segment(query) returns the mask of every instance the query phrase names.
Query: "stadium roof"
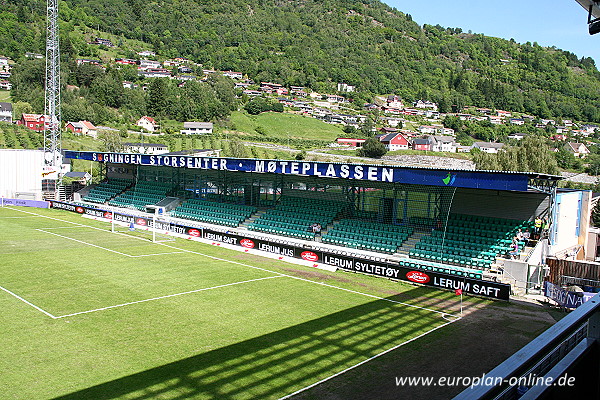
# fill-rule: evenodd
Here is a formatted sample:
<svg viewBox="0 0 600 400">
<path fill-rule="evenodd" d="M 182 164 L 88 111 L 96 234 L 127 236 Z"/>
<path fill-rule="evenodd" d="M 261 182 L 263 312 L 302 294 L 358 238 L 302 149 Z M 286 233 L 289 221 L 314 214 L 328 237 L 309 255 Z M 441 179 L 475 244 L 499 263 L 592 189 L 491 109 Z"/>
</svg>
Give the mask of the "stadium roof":
<svg viewBox="0 0 600 400">
<path fill-rule="evenodd" d="M 565 178 L 561 176 L 529 172 L 491 171 L 385 165 L 321 162 L 290 160 L 270 160 L 172 155 L 161 155 L 68 151 L 65 158 L 89 160 L 106 163 L 148 166 L 164 166 L 178 168 L 253 173 L 267 173 L 284 175 L 311 176 L 323 178 L 334 178 L 368 182 L 381 182 L 425 185 L 447 187 L 457 187 L 483 189 L 525 191 L 532 189 L 546 192 L 555 187 L 558 181 Z"/>
</svg>

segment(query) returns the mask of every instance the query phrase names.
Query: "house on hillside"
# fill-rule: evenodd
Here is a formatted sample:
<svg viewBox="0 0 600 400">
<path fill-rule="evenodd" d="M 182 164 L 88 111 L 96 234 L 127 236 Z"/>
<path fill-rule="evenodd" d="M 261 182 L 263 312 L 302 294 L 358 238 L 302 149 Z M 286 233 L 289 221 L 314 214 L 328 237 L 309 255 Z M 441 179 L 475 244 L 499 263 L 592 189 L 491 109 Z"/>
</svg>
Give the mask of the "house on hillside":
<svg viewBox="0 0 600 400">
<path fill-rule="evenodd" d="M 411 148 L 411 144 L 409 140 L 402 133 L 398 132 L 395 132 L 386 134 L 379 136 L 380 142 L 385 145 L 386 149 L 390 151 L 399 150 L 406 150 Z"/>
<path fill-rule="evenodd" d="M 362 146 L 366 140 L 367 139 L 361 138 L 336 138 L 336 143 L 341 146 L 362 147 Z"/>
<path fill-rule="evenodd" d="M 555 141 L 564 141 L 568 139 L 567 135 L 563 134 L 556 134 L 552 136 L 551 135 L 550 140 Z"/>
<path fill-rule="evenodd" d="M 147 116 L 142 116 L 136 123 L 136 125 L 140 127 L 149 132 L 155 132 L 158 128 L 159 127 L 155 120 L 151 117 Z"/>
<path fill-rule="evenodd" d="M 427 151 L 431 151 L 432 149 L 432 139 L 429 137 L 424 137 L 420 138 L 414 138 L 412 141 L 412 147 L 414 150 Z"/>
<path fill-rule="evenodd" d="M 513 133 L 509 135 L 506 137 L 509 139 L 517 140 L 521 140 L 524 139 L 527 135 L 527 133 Z"/>
<path fill-rule="evenodd" d="M 102 65 L 102 61 L 101 60 L 89 59 L 77 59 L 76 62 L 77 65 L 89 64 L 92 65 L 100 66 Z"/>
<path fill-rule="evenodd" d="M 504 143 L 486 142 L 475 142 L 472 147 L 472 148 L 476 148 L 484 152 L 492 154 L 498 153 L 504 146 Z"/>
<path fill-rule="evenodd" d="M 96 138 L 97 136 L 97 129 L 91 122 L 83 120 L 85 121 L 73 122 L 69 122 L 65 125 L 65 129 L 69 130 L 74 133 L 77 134 L 89 136 Z"/>
<path fill-rule="evenodd" d="M 395 133 L 399 131 L 397 128 L 389 127 L 383 127 L 378 129 L 380 130 L 378 131 L 382 132 L 382 135 L 386 135 L 391 133 Z"/>
<path fill-rule="evenodd" d="M 5 122 L 12 123 L 13 121 L 13 112 L 12 103 L 2 102 L 0 102 L 0 122 Z"/>
<path fill-rule="evenodd" d="M 184 129 L 179 132 L 182 134 L 213 134 L 213 122 L 184 122 Z"/>
<path fill-rule="evenodd" d="M 28 128 L 37 132 L 43 132 L 45 128 L 45 124 L 47 119 L 47 115 L 35 114 L 27 114 L 23 113 L 21 119 L 17 123 L 18 125 L 22 125 Z"/>
<path fill-rule="evenodd" d="M 142 70 L 138 70 L 138 74 L 139 76 L 143 76 L 146 78 L 167 78 L 171 77 L 171 71 L 161 68 L 149 68 Z"/>
<path fill-rule="evenodd" d="M 234 79 L 240 80 L 243 79 L 243 75 L 241 72 L 227 71 L 222 71 L 222 75 L 229 78 Z"/>
<path fill-rule="evenodd" d="M 346 93 L 354 92 L 355 90 L 355 86 L 346 84 L 347 83 L 338 83 L 337 86 L 337 91 L 340 92 L 348 92 Z"/>
<path fill-rule="evenodd" d="M 137 53 L 139 56 L 146 57 L 152 57 L 156 56 L 156 53 L 151 51 L 142 51 Z"/>
<path fill-rule="evenodd" d="M 10 90 L 12 89 L 12 85 L 10 81 L 1 79 L 3 80 L 0 80 L 0 90 Z"/>
<path fill-rule="evenodd" d="M 436 103 L 429 101 L 418 100 L 412 105 L 416 108 L 425 109 L 429 109 L 435 111 L 439 110 L 438 109 L 438 105 Z"/>
<path fill-rule="evenodd" d="M 44 57 L 44 55 L 38 53 L 26 52 L 25 55 L 26 58 L 41 59 L 45 58 Z"/>
<path fill-rule="evenodd" d="M 96 37 L 93 41 L 88 44 L 95 45 L 103 45 L 109 47 L 114 47 L 114 45 L 111 40 L 103 38 Z"/>
<path fill-rule="evenodd" d="M 162 64 L 158 61 L 157 61 L 142 59 L 143 60 L 139 60 L 139 69 L 144 69 L 142 70 L 149 69 L 163 69 L 163 68 Z"/>
<path fill-rule="evenodd" d="M 168 156 L 182 156 L 205 157 L 220 157 L 222 149 L 191 149 L 189 150 L 185 150 L 170 152 L 161 155 Z"/>
<path fill-rule="evenodd" d="M 431 150 L 438 152 L 452 152 L 452 153 L 456 152 L 456 144 L 453 137 L 449 136 L 430 136 L 432 141 Z"/>
<path fill-rule="evenodd" d="M 404 105 L 400 97 L 396 95 L 391 95 L 387 97 L 386 102 L 388 108 L 400 110 L 404 108 Z"/>
<path fill-rule="evenodd" d="M 124 143 L 124 152 L 129 153 L 150 154 L 155 155 L 168 153 L 168 148 L 166 145 L 153 143 Z"/>
<path fill-rule="evenodd" d="M 503 118 L 499 116 L 491 116 L 491 115 L 487 117 L 487 118 L 491 124 L 498 125 L 504 124 L 503 123 Z"/>
<path fill-rule="evenodd" d="M 120 58 L 116 58 L 118 59 L 115 59 L 115 63 L 123 65 L 136 65 L 137 63 L 137 61 L 133 59 Z"/>
<path fill-rule="evenodd" d="M 436 127 L 432 126 L 425 125 L 421 125 L 418 129 L 420 133 L 425 134 L 435 134 L 436 132 Z"/>
<path fill-rule="evenodd" d="M 582 143 L 566 142 L 563 148 L 572 154 L 576 157 L 581 158 L 585 158 L 589 153 L 590 155 L 590 150 Z"/>
</svg>

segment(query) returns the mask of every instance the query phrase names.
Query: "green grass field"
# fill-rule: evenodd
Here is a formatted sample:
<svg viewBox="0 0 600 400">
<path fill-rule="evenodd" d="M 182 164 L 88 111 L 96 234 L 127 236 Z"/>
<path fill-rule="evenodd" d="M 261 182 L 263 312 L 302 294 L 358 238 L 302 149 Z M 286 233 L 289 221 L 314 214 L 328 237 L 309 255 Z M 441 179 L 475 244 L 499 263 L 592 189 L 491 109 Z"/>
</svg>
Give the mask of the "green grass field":
<svg viewBox="0 0 600 400">
<path fill-rule="evenodd" d="M 452 293 L 436 291 L 363 275 L 323 271 L 183 239 L 161 244 L 151 243 L 148 233 L 110 233 L 110 225 L 62 211 L 11 207 L 0 208 L 0 308 L 0 390 L 3 399 L 279 399 L 457 319 L 442 309 L 454 297 Z"/>
<path fill-rule="evenodd" d="M 11 102 L 11 98 L 10 91 L 0 90 L 0 101 L 3 102 Z"/>
<path fill-rule="evenodd" d="M 243 132 L 255 135 L 257 127 L 261 127 L 268 136 L 274 136 L 296 138 L 312 140 L 314 139 L 323 140 L 329 140 L 333 141 L 338 137 L 342 136 L 343 132 L 339 126 L 327 124 L 317 119 L 311 117 L 288 113 L 265 112 L 255 116 L 250 116 L 241 112 L 233 112 L 230 118 L 234 126 L 236 131 Z"/>
</svg>

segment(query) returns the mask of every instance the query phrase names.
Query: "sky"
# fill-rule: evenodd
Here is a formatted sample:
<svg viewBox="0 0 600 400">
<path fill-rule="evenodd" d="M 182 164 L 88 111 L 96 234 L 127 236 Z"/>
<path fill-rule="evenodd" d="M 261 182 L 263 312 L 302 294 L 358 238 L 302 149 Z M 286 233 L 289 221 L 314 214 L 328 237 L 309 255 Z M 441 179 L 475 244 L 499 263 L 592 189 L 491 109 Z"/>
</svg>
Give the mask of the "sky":
<svg viewBox="0 0 600 400">
<path fill-rule="evenodd" d="M 508 39 L 512 38 L 519 43 L 534 42 L 547 47 L 555 46 L 560 49 L 569 51 L 580 57 L 592 57 L 600 69 L 600 33 L 590 37 L 588 32 L 587 13 L 575 0 L 548 0 L 544 1 L 518 0 L 491 1 L 477 0 L 430 0 L 426 1 L 412 0 L 381 0 L 386 4 L 412 16 L 413 20 L 419 24 L 440 25 L 444 27 L 461 28 L 466 32 L 481 33 L 485 35 Z"/>
</svg>

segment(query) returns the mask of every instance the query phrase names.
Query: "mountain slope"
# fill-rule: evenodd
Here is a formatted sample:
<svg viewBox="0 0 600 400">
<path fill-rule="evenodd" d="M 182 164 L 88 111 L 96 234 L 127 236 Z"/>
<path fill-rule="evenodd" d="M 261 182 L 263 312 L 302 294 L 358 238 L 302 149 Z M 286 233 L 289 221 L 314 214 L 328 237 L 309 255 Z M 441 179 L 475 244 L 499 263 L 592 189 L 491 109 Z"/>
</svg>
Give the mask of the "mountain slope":
<svg viewBox="0 0 600 400">
<path fill-rule="evenodd" d="M 470 104 L 525 112 L 544 117 L 560 117 L 589 121 L 600 121 L 600 76 L 591 58 L 579 59 L 572 53 L 528 43 L 522 45 L 507 40 L 463 33 L 460 29 L 445 29 L 439 26 L 419 26 L 407 15 L 375 0 L 312 0 L 294 1 L 272 0 L 223 0 L 219 2 L 200 0 L 168 0 L 149 2 L 138 0 L 72 0 L 60 3 L 62 36 L 70 38 L 63 47 L 74 56 L 86 56 L 82 41 L 72 39 L 78 25 L 97 27 L 112 34 L 149 43 L 160 56 L 167 57 L 182 56 L 216 69 L 241 71 L 256 81 L 272 81 L 288 85 L 307 86 L 318 91 L 333 91 L 338 81 L 358 86 L 357 100 L 370 101 L 373 94 L 396 93 L 408 101 L 424 98 L 438 102 L 443 112 L 451 107 Z M 0 15 L 0 52 L 16 57 L 16 52 L 32 51 L 25 46 L 43 46 L 39 31 L 43 32 L 44 3 L 38 0 L 4 0 L 8 10 Z M 27 40 L 13 40 L 14 32 Z"/>
</svg>

